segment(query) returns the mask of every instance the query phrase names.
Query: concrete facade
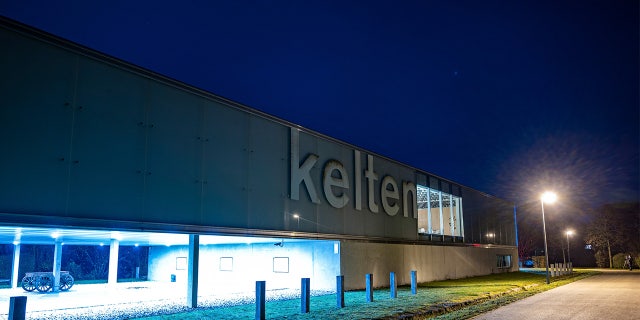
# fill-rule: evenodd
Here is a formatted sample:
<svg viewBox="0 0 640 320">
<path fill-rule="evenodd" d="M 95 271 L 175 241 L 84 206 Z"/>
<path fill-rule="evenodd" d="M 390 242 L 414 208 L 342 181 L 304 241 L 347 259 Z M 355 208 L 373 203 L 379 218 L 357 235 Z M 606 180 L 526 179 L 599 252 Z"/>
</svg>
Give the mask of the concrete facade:
<svg viewBox="0 0 640 320">
<path fill-rule="evenodd" d="M 472 246 L 448 246 L 374 243 L 347 241 L 341 241 L 341 253 L 340 258 L 341 272 L 345 277 L 345 290 L 364 289 L 365 281 L 365 274 L 374 273 L 374 287 L 389 287 L 389 272 L 395 272 L 398 285 L 411 285 L 410 270 L 416 270 L 419 283 L 438 280 L 462 278 L 501 272 L 511 272 L 519 270 L 517 264 L 512 264 L 510 268 L 498 268 L 496 263 L 497 255 L 510 255 L 517 260 L 517 248 L 510 247 Z"/>
<path fill-rule="evenodd" d="M 340 271 L 339 242 L 318 240 L 313 241 L 291 240 L 283 240 L 279 246 L 272 243 L 228 244 L 206 245 L 200 246 L 199 285 L 200 293 L 209 293 L 218 291 L 231 292 L 250 292 L 255 286 L 255 281 L 267 281 L 268 290 L 299 287 L 301 278 L 311 278 L 311 290 L 330 290 L 335 289 L 335 277 Z M 175 275 L 176 283 L 186 283 L 187 277 L 186 260 L 188 256 L 187 246 L 156 246 L 150 248 L 149 259 L 149 281 L 171 282 L 171 275 Z M 274 263 L 279 264 L 273 259 L 288 260 L 287 270 L 274 270 Z"/>
</svg>

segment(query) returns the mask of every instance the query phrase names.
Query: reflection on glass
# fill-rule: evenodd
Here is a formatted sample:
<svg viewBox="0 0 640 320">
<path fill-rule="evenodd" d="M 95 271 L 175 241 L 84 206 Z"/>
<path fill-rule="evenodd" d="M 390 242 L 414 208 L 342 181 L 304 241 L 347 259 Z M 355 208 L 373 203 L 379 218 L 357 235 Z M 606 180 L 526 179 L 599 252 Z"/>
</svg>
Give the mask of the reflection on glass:
<svg viewBox="0 0 640 320">
<path fill-rule="evenodd" d="M 438 191 L 430 190 L 431 216 L 431 224 L 432 228 L 431 230 L 431 234 L 436 234 L 440 235 L 444 234 L 443 231 L 442 210 L 441 201 L 442 203 L 441 192 Z"/>
<path fill-rule="evenodd" d="M 462 209 L 461 198 L 421 185 L 417 185 L 417 192 L 418 222 L 418 234 L 445 235 L 463 237 L 462 224 Z"/>
</svg>

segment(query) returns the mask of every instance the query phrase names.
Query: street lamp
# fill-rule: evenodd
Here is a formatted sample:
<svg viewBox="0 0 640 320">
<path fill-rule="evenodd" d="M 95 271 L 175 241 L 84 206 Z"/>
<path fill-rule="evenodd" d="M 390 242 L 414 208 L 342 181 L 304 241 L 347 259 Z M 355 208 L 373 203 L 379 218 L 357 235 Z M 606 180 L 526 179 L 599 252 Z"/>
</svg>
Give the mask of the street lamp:
<svg viewBox="0 0 640 320">
<path fill-rule="evenodd" d="M 546 283 L 548 284 L 550 283 L 549 270 L 549 266 L 548 249 L 547 242 L 546 227 L 544 215 L 544 203 L 552 203 L 556 201 L 557 197 L 555 193 L 547 191 L 548 192 L 543 193 L 540 200 L 541 200 L 542 218 L 543 226 L 545 253 L 546 278 Z"/>
<path fill-rule="evenodd" d="M 567 244 L 568 260 L 570 264 L 571 262 L 570 253 L 570 249 L 569 236 L 573 235 L 573 230 L 567 230 L 566 233 L 567 240 Z"/>
</svg>

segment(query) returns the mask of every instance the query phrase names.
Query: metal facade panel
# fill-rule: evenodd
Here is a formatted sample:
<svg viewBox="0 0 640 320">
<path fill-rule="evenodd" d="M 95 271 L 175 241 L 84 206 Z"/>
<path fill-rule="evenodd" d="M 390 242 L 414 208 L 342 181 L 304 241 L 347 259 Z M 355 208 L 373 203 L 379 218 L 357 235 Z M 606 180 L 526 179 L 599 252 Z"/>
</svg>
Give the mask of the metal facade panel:
<svg viewBox="0 0 640 320">
<path fill-rule="evenodd" d="M 320 204 L 318 204 L 316 220 L 317 228 L 317 232 L 331 233 L 336 234 L 345 234 L 344 220 L 349 218 L 348 215 L 352 208 L 353 188 L 351 188 L 351 180 L 350 173 L 353 167 L 351 159 L 348 157 L 349 151 L 343 146 L 316 137 L 312 137 L 318 140 L 312 144 L 317 146 L 317 154 L 320 158 L 316 164 L 318 168 L 317 175 L 313 177 L 320 200 Z M 331 193 L 339 197 L 345 197 L 347 203 L 341 208 L 337 208 L 329 204 L 327 191 L 324 186 L 323 179 L 326 165 L 332 161 L 336 161 L 343 165 L 347 173 L 346 178 L 349 182 L 349 188 L 330 186 Z M 333 173 L 338 177 L 340 176 L 337 172 Z M 340 177 L 344 180 L 346 177 Z"/>
<path fill-rule="evenodd" d="M 202 138 L 204 142 L 203 159 L 203 197 L 202 201 L 203 211 L 202 223 L 206 225 L 232 227 L 246 227 L 248 220 L 247 212 L 248 194 L 248 167 L 249 119 L 245 113 L 207 100 L 203 108 L 204 122 Z"/>
<path fill-rule="evenodd" d="M 71 129 L 72 130 L 74 72 L 77 58 L 65 51 L 0 28 L 0 42 L 3 48 L 0 52 L 0 146 L 0 211 L 9 212 L 65 215 L 66 209 Z"/>
<path fill-rule="evenodd" d="M 492 243 L 508 245 L 516 245 L 515 232 L 515 223 L 513 213 L 513 204 L 506 201 L 477 191 L 463 186 L 462 193 L 464 216 L 464 226 L 465 238 L 467 242 L 480 243 Z M 494 234 L 491 238 L 487 237 L 488 234 Z"/>
<path fill-rule="evenodd" d="M 286 213 L 284 206 L 287 197 L 288 159 L 288 128 L 281 125 L 256 116 L 249 116 L 249 149 L 248 155 L 249 159 L 248 174 L 248 209 L 249 217 L 248 228 L 274 230 L 285 230 Z"/>
<path fill-rule="evenodd" d="M 133 220 L 138 221 L 142 219 L 145 161 L 146 128 L 144 124 L 145 118 L 146 93 L 148 85 L 147 80 L 87 58 L 81 57 L 78 64 L 78 73 L 72 146 L 73 150 L 70 174 L 69 203 L 69 215 L 77 217 L 89 217 L 98 218 L 109 216 L 113 219 Z"/>
<path fill-rule="evenodd" d="M 317 232 L 318 228 L 318 216 L 319 206 L 313 203 L 309 192 L 303 183 L 299 187 L 299 200 L 292 200 L 292 194 L 294 186 L 290 186 L 290 182 L 286 178 L 285 182 L 288 188 L 288 196 L 286 200 L 286 207 L 288 210 L 288 217 L 292 217 L 295 214 L 299 215 L 298 219 L 292 218 L 290 221 L 290 230 L 295 230 L 307 232 Z M 317 154 L 317 139 L 307 134 L 302 133 L 298 135 L 299 157 L 298 166 L 312 154 Z M 310 177 L 316 181 L 321 176 L 321 169 L 319 164 L 316 162 L 309 172 Z M 317 183 L 314 183 L 313 187 L 319 200 L 321 196 Z M 287 159 L 291 160 L 291 156 L 294 151 L 290 147 L 286 148 L 289 152 Z M 296 165 L 290 163 L 288 169 L 290 165 Z"/>
<path fill-rule="evenodd" d="M 146 157 L 147 169 L 145 173 L 144 221 L 168 223 L 201 224 L 200 211 L 202 188 L 200 183 L 202 162 L 202 145 L 199 138 L 201 123 L 201 99 L 196 96 L 160 83 L 152 83 L 149 88 L 146 126 L 147 134 L 147 142 Z"/>
<path fill-rule="evenodd" d="M 397 190 L 399 194 L 399 199 L 395 202 L 398 207 L 398 211 L 394 216 L 390 216 L 385 213 L 385 219 L 388 220 L 384 223 L 385 229 L 385 236 L 392 238 L 417 239 L 417 220 L 413 216 L 413 208 L 417 208 L 415 188 L 416 180 L 416 173 L 413 169 L 393 163 L 385 159 L 376 159 L 376 170 L 378 170 L 381 182 L 385 176 L 393 177 L 397 185 Z M 404 212 L 404 191 L 403 182 L 409 182 L 414 185 L 413 194 L 407 198 L 412 203 L 407 205 L 407 213 Z M 385 209 L 381 206 L 381 213 Z M 378 187 L 383 189 L 383 186 Z M 387 200 L 393 202 L 393 200 Z"/>
</svg>

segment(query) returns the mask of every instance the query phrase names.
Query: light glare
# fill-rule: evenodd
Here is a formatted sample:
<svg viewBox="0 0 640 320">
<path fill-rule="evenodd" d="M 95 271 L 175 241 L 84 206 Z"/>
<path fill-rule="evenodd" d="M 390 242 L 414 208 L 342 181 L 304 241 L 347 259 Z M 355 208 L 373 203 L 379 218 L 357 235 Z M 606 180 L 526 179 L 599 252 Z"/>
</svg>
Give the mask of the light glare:
<svg viewBox="0 0 640 320">
<path fill-rule="evenodd" d="M 541 197 L 541 200 L 545 203 L 550 203 L 548 204 L 554 203 L 557 199 L 557 195 L 553 192 L 548 191 L 544 193 L 543 193 Z"/>
</svg>

